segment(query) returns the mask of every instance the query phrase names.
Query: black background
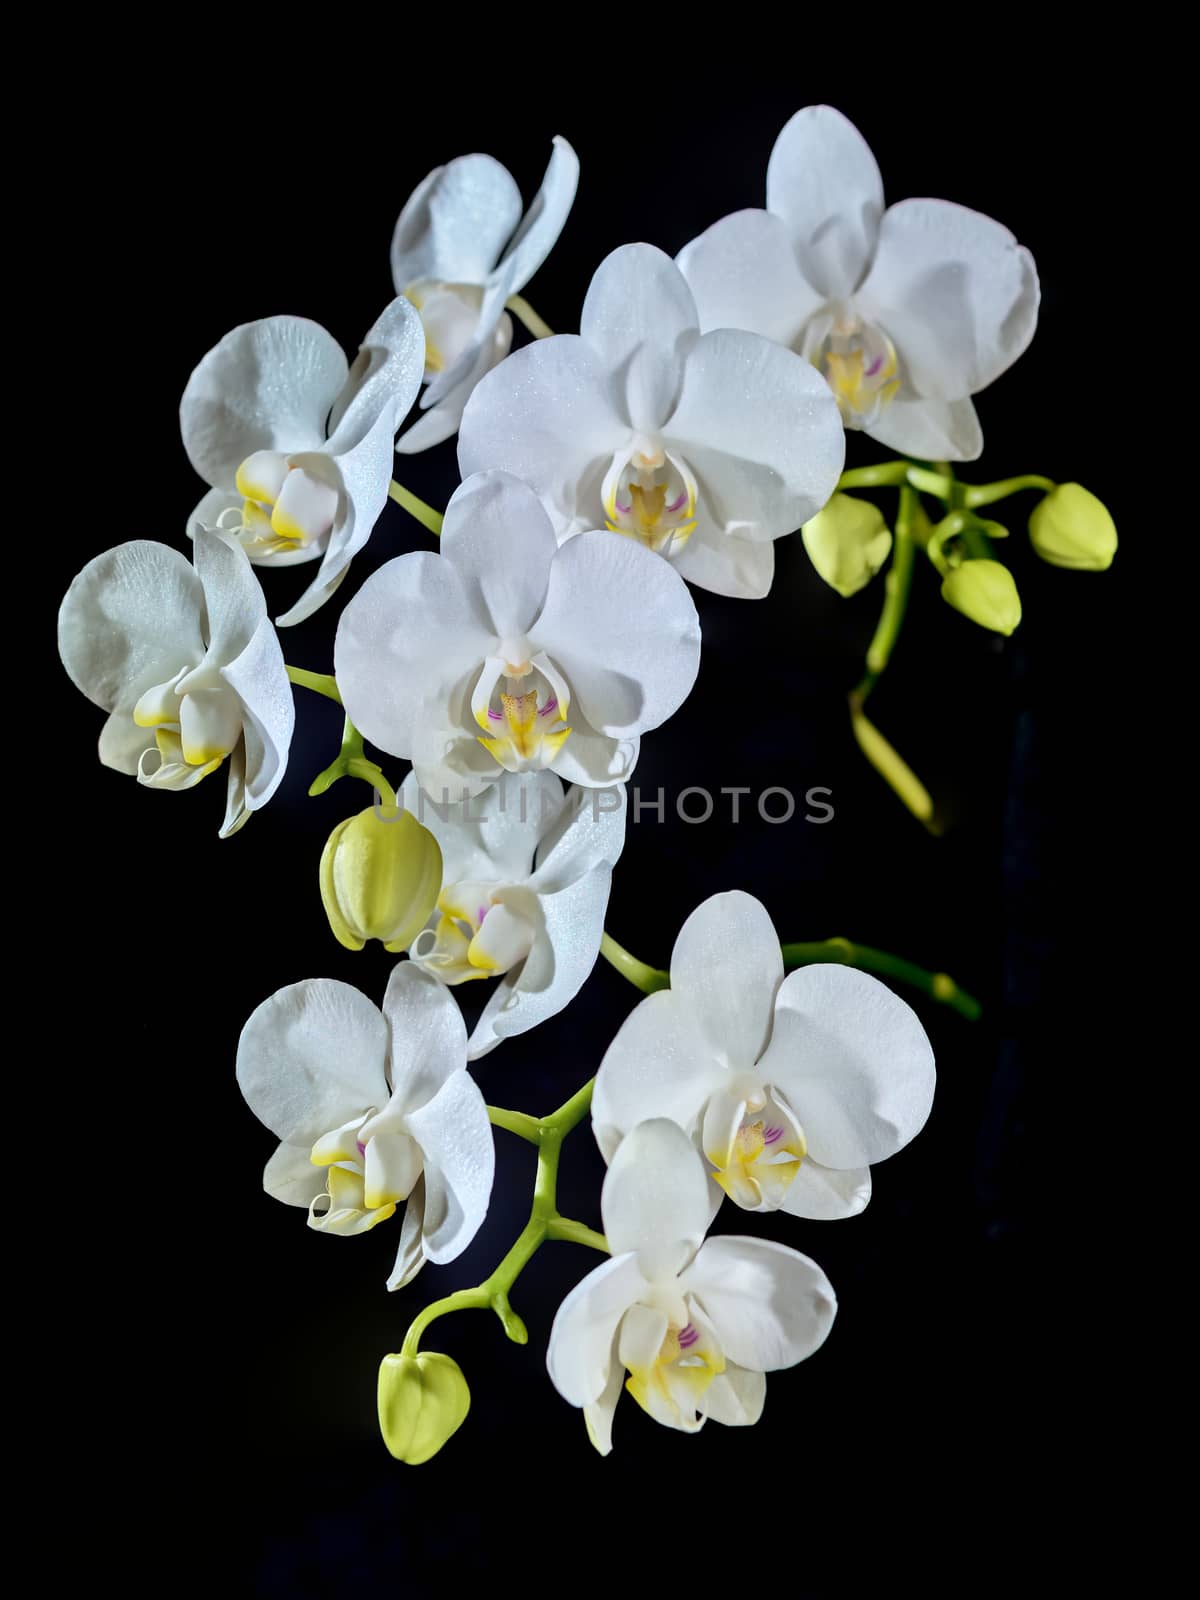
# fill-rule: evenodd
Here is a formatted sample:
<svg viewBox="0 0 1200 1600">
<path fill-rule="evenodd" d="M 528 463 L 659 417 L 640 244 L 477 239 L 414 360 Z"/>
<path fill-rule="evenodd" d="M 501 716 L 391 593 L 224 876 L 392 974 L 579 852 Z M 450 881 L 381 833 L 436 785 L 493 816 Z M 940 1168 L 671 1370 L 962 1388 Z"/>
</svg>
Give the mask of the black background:
<svg viewBox="0 0 1200 1600">
<path fill-rule="evenodd" d="M 373 1415 L 377 1365 L 424 1301 L 481 1277 L 507 1246 L 527 1212 L 532 1153 L 501 1132 L 493 1211 L 470 1252 L 396 1296 L 384 1293 L 396 1231 L 331 1243 L 260 1191 L 260 1170 L 274 1143 L 241 1102 L 232 1072 L 240 1024 L 275 988 L 308 976 L 340 977 L 380 999 L 391 958 L 343 951 L 327 931 L 315 885 L 323 839 L 367 794 L 348 779 L 317 801 L 304 790 L 338 745 L 337 708 L 301 693 L 291 763 L 279 796 L 232 841 L 218 842 L 223 778 L 184 796 L 161 796 L 97 765 L 92 754 L 102 718 L 58 673 L 52 684 L 53 755 L 71 805 L 51 868 L 75 956 L 53 1009 L 74 1198 L 48 1278 L 64 1309 L 39 1312 L 43 1350 L 64 1380 L 49 1441 L 56 1472 L 67 1459 L 85 1564 L 157 1593 L 212 1562 L 223 1593 L 324 1594 L 382 1580 L 388 1593 L 417 1593 L 436 1575 L 529 1577 L 564 1530 L 584 1576 L 647 1574 L 671 1550 L 690 1552 L 676 1580 L 706 1586 L 721 1564 L 799 1594 L 860 1593 L 876 1558 L 970 1585 L 1018 1557 L 1034 1472 L 1063 1443 L 1066 1372 L 1047 1370 L 1026 1211 L 1026 1121 L 1046 1062 L 1088 1052 L 1084 966 L 1105 925 L 1097 861 L 1115 772 L 1108 733 L 1127 548 L 1108 576 L 1062 573 L 1038 562 L 1023 535 L 1031 497 L 1001 507 L 1026 618 L 1006 643 L 950 612 L 923 562 L 903 638 L 871 710 L 955 820 L 941 840 L 923 833 L 857 755 L 845 707 L 882 597 L 879 585 L 845 603 L 815 577 L 798 537 L 781 541 L 770 599 L 739 603 L 696 592 L 705 646 L 697 689 L 667 728 L 645 741 L 636 783 L 667 792 L 669 822 L 631 829 L 607 924 L 639 956 L 665 966 L 679 923 L 709 893 L 740 886 L 763 899 L 787 940 L 844 934 L 949 970 L 987 1006 L 978 1026 L 920 1002 L 940 1062 L 937 1100 L 926 1132 L 881 1169 L 867 1213 L 840 1225 L 753 1218 L 749 1227 L 813 1253 L 831 1275 L 841 1304 L 833 1337 L 811 1362 L 771 1379 L 765 1416 L 755 1430 L 668 1434 L 623 1399 L 605 1462 L 546 1379 L 543 1349 L 555 1306 L 595 1259 L 567 1244 L 543 1249 L 513 1294 L 532 1336 L 523 1350 L 474 1312 L 441 1322 L 427 1342 L 459 1359 L 474 1392 L 470 1418 L 439 1458 L 417 1470 L 390 1461 Z M 721 214 L 761 202 L 773 137 L 800 104 L 834 97 L 876 149 L 889 198 L 942 195 L 999 217 L 1035 252 L 1044 291 L 1032 350 L 978 402 L 987 448 L 967 479 L 1034 471 L 1085 483 L 1131 532 L 1113 408 L 1085 402 L 1110 382 L 1119 264 L 1099 246 L 1120 136 L 1083 92 L 1021 114 L 897 114 L 897 95 L 835 95 L 818 68 L 748 95 L 709 95 L 661 66 L 645 79 L 616 52 L 616 92 L 597 97 L 516 74 L 416 114 L 397 85 L 294 106 L 280 83 L 233 75 L 194 92 L 128 75 L 83 87 L 69 160 L 70 210 L 42 242 L 80 267 L 71 311 L 89 356 L 71 408 L 82 441 L 78 481 L 45 553 L 55 599 L 89 557 L 128 537 L 184 545 L 184 518 L 201 491 L 179 446 L 176 404 L 192 365 L 234 323 L 286 310 L 322 321 L 351 352 L 391 292 L 387 245 L 400 204 L 430 166 L 475 148 L 497 155 L 531 197 L 557 131 L 576 144 L 583 172 L 573 216 L 527 296 L 554 328 L 572 332 L 592 270 L 619 243 L 645 238 L 672 253 Z M 488 1100 L 549 1111 L 590 1074 L 637 993 L 602 965 L 567 1012 L 479 1064 Z M 688 784 L 832 789 L 833 822 L 687 826 L 672 815 L 671 798 Z M 430 541 L 391 504 L 336 602 L 282 639 L 290 663 L 327 671 L 339 607 L 379 563 Z M 598 1226 L 599 1156 L 582 1129 L 562 1160 L 562 1209 Z M 441 505 L 456 482 L 453 444 L 397 464 L 401 481 Z M 304 568 L 263 576 L 274 615 L 308 583 Z M 944 1529 L 978 1529 L 961 1573 Z M 886 454 L 852 438 L 851 463 Z M 35 1148 L 53 1151 L 43 1107 Z M 506 1526 L 510 1565 L 492 1553 Z M 905 1531 L 873 1538 L 895 1514 Z"/>
</svg>

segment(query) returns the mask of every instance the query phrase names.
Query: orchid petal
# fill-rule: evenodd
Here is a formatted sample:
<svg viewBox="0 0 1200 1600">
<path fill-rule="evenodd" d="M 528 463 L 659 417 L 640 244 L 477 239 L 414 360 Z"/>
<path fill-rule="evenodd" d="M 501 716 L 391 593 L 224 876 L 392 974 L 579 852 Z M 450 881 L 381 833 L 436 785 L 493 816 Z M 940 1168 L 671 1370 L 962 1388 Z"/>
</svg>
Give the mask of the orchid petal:
<svg viewBox="0 0 1200 1600">
<path fill-rule="evenodd" d="M 861 281 L 874 254 L 883 210 L 883 184 L 876 161 L 859 131 L 837 109 L 823 105 L 803 108 L 790 119 L 776 139 L 767 170 L 767 207 L 787 224 L 803 275 L 825 300 L 848 297 Z"/>
</svg>

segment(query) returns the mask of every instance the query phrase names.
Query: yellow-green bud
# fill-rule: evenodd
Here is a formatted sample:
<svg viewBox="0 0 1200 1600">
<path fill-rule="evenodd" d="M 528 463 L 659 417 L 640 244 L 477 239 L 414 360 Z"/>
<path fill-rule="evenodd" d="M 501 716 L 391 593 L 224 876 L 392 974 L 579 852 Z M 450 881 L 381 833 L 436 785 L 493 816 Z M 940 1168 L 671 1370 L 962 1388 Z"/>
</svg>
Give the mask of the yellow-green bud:
<svg viewBox="0 0 1200 1600">
<path fill-rule="evenodd" d="M 320 862 L 320 893 L 332 930 L 342 946 L 359 951 L 367 939 L 380 938 L 388 951 L 405 950 L 428 920 L 442 887 L 442 857 L 436 838 L 407 811 L 381 805 L 368 809 L 338 825 L 329 837 Z"/>
<path fill-rule="evenodd" d="M 802 527 L 802 538 L 813 565 L 822 579 L 844 597 L 849 597 L 864 587 L 885 563 L 892 547 L 892 536 L 880 511 L 872 503 L 844 494 L 835 494 L 819 514 Z"/>
<path fill-rule="evenodd" d="M 982 627 L 1010 636 L 1021 620 L 1021 602 L 1013 576 L 1002 563 L 986 559 L 965 560 L 944 577 L 941 590 L 942 597 L 954 608 Z"/>
<path fill-rule="evenodd" d="M 1029 531 L 1034 549 L 1043 560 L 1055 566 L 1077 570 L 1102 571 L 1111 566 L 1119 542 L 1113 518 L 1102 502 L 1079 484 L 1067 483 L 1058 486 L 1043 498 L 1030 516 Z"/>
<path fill-rule="evenodd" d="M 378 1386 L 378 1414 L 383 1439 L 393 1458 L 414 1465 L 427 1461 L 443 1447 L 466 1419 L 470 1404 L 470 1391 L 459 1365 L 449 1356 L 434 1352 L 420 1352 L 416 1355 L 388 1354 L 380 1364 Z"/>
</svg>

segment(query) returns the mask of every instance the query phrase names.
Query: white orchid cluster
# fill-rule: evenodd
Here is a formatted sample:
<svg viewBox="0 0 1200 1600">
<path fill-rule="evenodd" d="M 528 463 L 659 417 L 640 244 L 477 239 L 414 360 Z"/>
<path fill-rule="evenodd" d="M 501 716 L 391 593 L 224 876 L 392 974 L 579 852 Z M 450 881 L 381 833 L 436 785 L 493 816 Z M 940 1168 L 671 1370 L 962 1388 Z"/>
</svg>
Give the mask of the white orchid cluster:
<svg viewBox="0 0 1200 1600">
<path fill-rule="evenodd" d="M 351 361 L 318 323 L 283 315 L 235 327 L 196 366 L 179 408 L 184 448 L 207 488 L 185 526 L 191 553 L 137 539 L 97 557 L 74 580 L 60 610 L 59 652 L 75 684 L 106 712 L 100 761 L 152 788 L 187 789 L 226 767 L 225 838 L 274 795 L 284 774 L 294 725 L 293 683 L 337 698 L 348 715 L 342 753 L 313 791 L 346 774 L 373 784 L 373 805 L 335 827 L 319 864 L 320 893 L 334 936 L 350 950 L 376 939 L 399 955 L 380 1008 L 346 983 L 311 978 L 274 993 L 245 1024 L 236 1069 L 247 1103 L 280 1140 L 263 1182 L 323 1234 L 363 1234 L 404 1208 L 390 1289 L 461 1253 L 484 1222 L 494 1179 L 493 1124 L 538 1146 L 539 1178 L 528 1230 L 486 1283 L 425 1309 L 380 1372 L 380 1419 L 389 1449 L 409 1462 L 433 1455 L 466 1416 L 466 1382 L 451 1359 L 419 1348 L 429 1322 L 458 1305 L 492 1305 L 513 1337 L 524 1336 L 507 1291 L 543 1239 L 572 1239 L 610 1254 L 563 1303 L 549 1338 L 549 1375 L 606 1453 L 622 1386 L 658 1421 L 690 1433 L 707 1418 L 742 1426 L 761 1414 L 767 1373 L 808 1357 L 828 1335 L 836 1302 L 826 1277 L 809 1258 L 775 1242 L 708 1233 L 722 1204 L 819 1220 L 852 1216 L 868 1203 L 871 1165 L 900 1150 L 926 1122 L 934 1087 L 933 1054 L 914 1012 L 861 967 L 898 972 L 895 959 L 833 941 L 792 973 L 763 906 L 740 891 L 706 901 L 682 926 L 668 975 L 641 966 L 603 931 L 612 873 L 625 842 L 625 791 L 641 742 L 686 700 L 698 673 L 701 628 L 689 588 L 754 599 L 771 589 L 775 540 L 798 530 L 821 577 L 848 595 L 894 558 L 894 581 L 854 713 L 862 747 L 905 793 L 861 707 L 898 631 L 915 548 L 927 552 L 951 604 L 985 626 L 1009 633 L 1020 607 L 978 508 L 1030 487 L 1043 491 L 1030 528 L 1038 553 L 1058 565 L 1101 569 L 1116 549 L 1111 518 L 1084 489 L 1035 477 L 968 487 L 950 465 L 979 455 L 982 439 L 972 400 L 1022 353 L 1035 331 L 1039 286 L 1031 257 L 999 223 L 944 201 L 910 200 L 885 210 L 878 168 L 861 137 L 836 110 L 800 110 L 779 136 L 767 170 L 767 208 L 726 216 L 672 259 L 648 243 L 621 245 L 595 271 L 575 335 L 553 336 L 520 294 L 562 232 L 578 183 L 576 154 L 558 137 L 541 189 L 525 213 L 511 175 L 488 155 L 467 155 L 433 171 L 402 208 L 391 249 L 396 293 Z M 602 951 L 648 993 L 611 1042 L 595 1078 L 548 1118 L 488 1108 L 468 1065 L 570 1005 Z M 286 666 L 276 630 L 306 620 L 336 594 L 392 496 L 440 536 L 440 547 L 391 559 L 359 588 L 339 616 L 331 677 Z M 561 1141 L 589 1108 L 604 1161 L 603 1236 L 557 1213 L 553 1189 Z M 462 481 L 441 517 L 392 480 L 394 462 L 457 434 Z M 257 569 L 306 564 L 315 572 L 302 597 L 271 625 Z M 846 429 L 863 431 L 904 458 L 843 474 Z M 474 979 L 497 981 L 470 1035 L 453 990 Z M 874 505 L 839 492 L 854 487 L 900 489 L 894 532 Z M 363 739 L 412 767 L 397 794 L 364 751 Z M 929 976 L 928 993 L 970 1015 L 974 1004 L 943 975 Z M 512 354 L 514 315 L 536 337 Z M 933 524 L 919 496 L 941 499 L 946 514 Z"/>
</svg>

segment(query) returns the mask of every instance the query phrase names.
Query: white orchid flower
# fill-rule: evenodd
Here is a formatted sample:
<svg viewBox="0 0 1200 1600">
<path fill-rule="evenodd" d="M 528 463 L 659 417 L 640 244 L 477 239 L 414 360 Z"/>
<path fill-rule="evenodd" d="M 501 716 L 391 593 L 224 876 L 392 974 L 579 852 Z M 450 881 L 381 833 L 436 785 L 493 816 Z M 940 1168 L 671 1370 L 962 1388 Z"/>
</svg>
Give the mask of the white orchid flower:
<svg viewBox="0 0 1200 1600">
<path fill-rule="evenodd" d="M 754 334 L 725 328 L 702 334 L 691 290 L 670 257 L 644 243 L 615 250 L 598 268 L 585 299 L 579 336 L 555 336 L 518 351 L 479 384 L 464 413 L 458 450 L 463 475 L 494 466 L 510 471 L 538 490 L 561 537 L 601 525 L 671 559 L 683 577 L 716 593 L 759 598 L 769 591 L 774 569 L 772 541 L 811 519 L 833 492 L 844 460 L 844 435 L 832 396 L 807 361 Z"/>
<path fill-rule="evenodd" d="M 419 390 L 424 361 L 424 337 L 418 315 L 408 300 L 397 298 L 385 310 L 368 333 L 352 367 L 334 337 L 313 321 L 293 316 L 275 316 L 239 326 L 223 337 L 192 372 L 179 409 L 184 447 L 194 468 L 212 487 L 195 508 L 189 530 L 199 523 L 234 533 L 256 565 L 287 566 L 320 559 L 321 565 L 310 587 L 278 621 L 280 625 L 296 624 L 315 612 L 343 581 L 353 557 L 366 543 L 385 504 L 394 464 L 393 437 Z"/>
<path fill-rule="evenodd" d="M 1032 256 L 1005 227 L 980 213 L 946 201 L 912 198 L 885 209 L 882 182 L 873 154 L 855 127 L 832 106 L 811 106 L 796 113 L 778 136 L 767 169 L 767 210 L 744 210 L 723 218 L 683 249 L 677 260 L 695 296 L 702 328 L 748 328 L 803 354 L 827 377 L 847 428 L 860 429 L 891 449 L 925 459 L 974 460 L 982 451 L 982 433 L 970 398 L 999 377 L 1028 346 L 1036 326 L 1040 289 Z"/>
<path fill-rule="evenodd" d="M 870 1165 L 895 1154 L 919 1132 L 930 1113 L 935 1083 L 934 1058 L 926 1034 L 912 1010 L 879 981 L 859 971 L 838 965 L 815 965 L 785 976 L 780 945 L 764 906 L 743 892 L 712 896 L 685 921 L 672 951 L 670 989 L 650 995 L 629 1015 L 601 1062 L 592 1102 L 593 1126 L 603 1154 L 610 1160 L 624 1135 L 644 1119 L 668 1116 L 698 1142 L 712 1168 L 715 1204 L 722 1191 L 742 1208 L 824 1220 L 860 1213 L 871 1197 Z"/>
<path fill-rule="evenodd" d="M 272 797 L 284 774 L 294 723 L 294 703 L 280 647 L 258 583 L 243 551 L 231 536 L 198 527 L 194 545 L 194 565 L 178 552 L 154 541 L 130 541 L 94 558 L 76 577 L 62 603 L 58 623 L 59 654 L 74 684 L 109 715 L 98 744 L 101 762 L 155 789 L 189 789 L 228 760 L 227 806 L 221 837 L 230 835 Z"/>
<path fill-rule="evenodd" d="M 335 673 L 349 717 L 375 746 L 412 762 L 419 785 L 433 800 L 459 800 L 488 786 L 504 772 L 522 773 L 549 768 L 570 782 L 600 788 L 626 780 L 636 760 L 640 734 L 661 724 L 683 702 L 697 675 L 700 634 L 695 608 L 681 578 L 651 554 L 601 531 L 582 533 L 560 548 L 550 521 L 532 489 L 501 471 L 472 476 L 457 489 L 446 510 L 439 553 L 415 552 L 394 559 L 369 578 L 342 613 L 335 643 Z"/>
<path fill-rule="evenodd" d="M 681 1431 L 696 1432 L 707 1417 L 733 1427 L 757 1422 L 764 1406 L 767 1372 L 792 1366 L 814 1353 L 828 1336 L 837 1307 L 832 1287 L 816 1263 L 792 1249 L 770 1241 L 732 1235 L 704 1240 L 710 1216 L 705 1168 L 687 1137 L 670 1120 L 650 1120 L 633 1129 L 615 1154 L 602 1189 L 602 1216 L 612 1258 L 588 1275 L 563 1301 L 551 1329 L 547 1359 L 551 1379 L 566 1401 L 583 1408 L 591 1442 L 603 1456 L 610 1452 L 613 1414 L 623 1385 L 654 1420 Z"/>
<path fill-rule="evenodd" d="M 412 1279 L 427 1259 L 440 1264 L 456 1258 L 472 1241 L 487 1213 L 494 1173 L 494 1146 L 484 1097 L 466 1069 L 466 1029 L 456 1003 L 445 988 L 409 962 L 394 967 L 381 1011 L 354 987 L 333 980 L 308 980 L 283 988 L 258 1007 L 244 1026 L 238 1046 L 237 1081 L 252 1111 L 282 1142 L 264 1170 L 264 1189 L 276 1199 L 307 1208 L 309 1227 L 325 1233 L 356 1236 L 387 1220 L 407 1199 L 396 1262 L 387 1287 L 398 1288 Z"/>
<path fill-rule="evenodd" d="M 598 958 L 614 866 L 625 842 L 626 808 L 624 789 L 565 791 L 558 777 L 546 771 L 510 780 L 506 774 L 476 801 L 440 808 L 421 793 L 414 774 L 407 775 L 402 792 L 403 804 L 436 837 L 443 858 L 443 882 L 434 915 L 409 948 L 409 957 L 442 982 L 453 986 L 473 979 L 500 978 L 470 1039 L 468 1059 L 481 1057 L 506 1038 L 522 1033 L 563 1010 L 579 991 Z"/>
<path fill-rule="evenodd" d="M 391 254 L 394 285 L 419 311 L 425 332 L 425 392 L 420 402 L 423 413 L 395 443 L 398 453 L 420 452 L 450 437 L 457 429 L 467 401 L 478 380 L 508 354 L 514 330 L 504 305 L 526 285 L 550 253 L 570 213 L 578 182 L 579 160 L 568 142 L 555 136 L 551 159 L 538 194 L 522 218 L 520 190 L 507 170 L 491 156 L 477 153 L 460 157 L 430 173 L 408 199 L 395 228 Z"/>
</svg>

